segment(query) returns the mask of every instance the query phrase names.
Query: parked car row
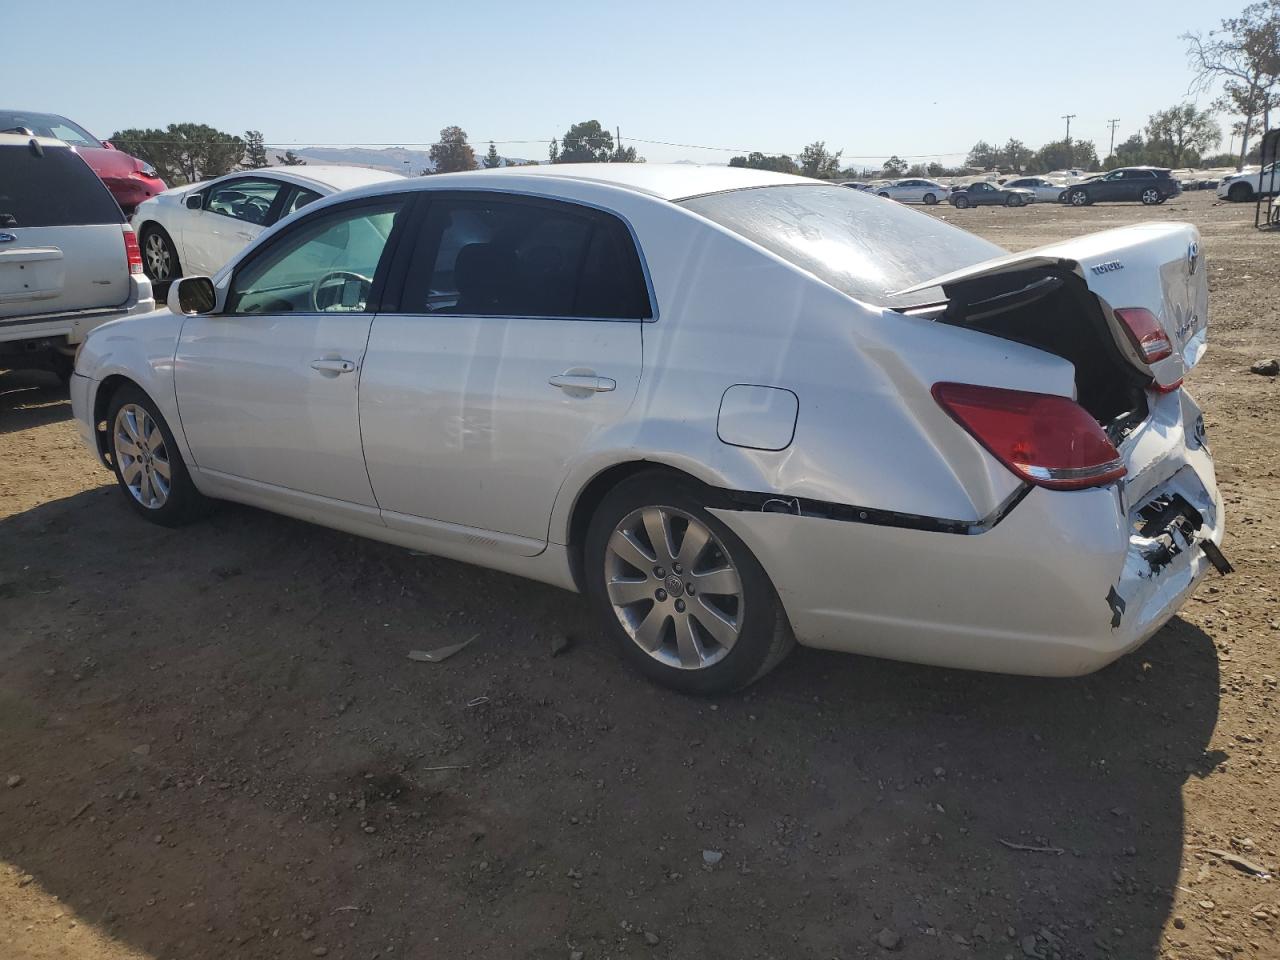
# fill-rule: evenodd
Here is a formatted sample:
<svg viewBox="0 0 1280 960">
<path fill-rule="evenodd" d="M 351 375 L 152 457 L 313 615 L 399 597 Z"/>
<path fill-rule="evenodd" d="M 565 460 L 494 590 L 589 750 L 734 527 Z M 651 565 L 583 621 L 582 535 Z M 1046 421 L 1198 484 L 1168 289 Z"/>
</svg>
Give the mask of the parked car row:
<svg viewBox="0 0 1280 960">
<path fill-rule="evenodd" d="M 966 184 L 945 185 L 933 180 L 912 178 L 877 183 L 847 182 L 843 185 L 898 201 L 931 205 L 945 200 L 960 208 L 988 205 L 1022 206 L 1037 202 L 1063 202 L 1077 207 L 1100 202 L 1140 202 L 1147 205 L 1162 203 L 1181 192 L 1181 185 L 1167 168 L 1140 166 L 1119 168 L 1105 173 L 1079 178 L 1073 176 L 1065 181 L 1049 176 L 1036 176 L 1009 178 L 996 182 L 981 180 Z M 1236 188 L 1237 192 L 1252 189 L 1247 183 Z M 1073 175 L 1080 171 L 1065 171 Z"/>
</svg>

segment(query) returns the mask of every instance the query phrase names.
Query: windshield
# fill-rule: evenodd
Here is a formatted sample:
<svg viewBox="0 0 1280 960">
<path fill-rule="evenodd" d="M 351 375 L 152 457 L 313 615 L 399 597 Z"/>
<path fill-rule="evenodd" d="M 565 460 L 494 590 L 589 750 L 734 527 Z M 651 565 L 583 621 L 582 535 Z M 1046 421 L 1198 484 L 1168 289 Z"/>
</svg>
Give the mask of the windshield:
<svg viewBox="0 0 1280 960">
<path fill-rule="evenodd" d="M 84 129 L 66 118 L 55 115 L 39 113 L 27 113 L 8 111 L 0 111 L 0 131 L 22 128 L 29 129 L 34 135 L 59 139 L 74 146 L 101 147 L 101 143 Z"/>
<path fill-rule="evenodd" d="M 681 205 L 762 246 L 855 299 L 886 306 L 907 306 L 941 298 L 936 291 L 923 291 L 908 298 L 892 298 L 890 294 L 943 274 L 1008 253 L 999 247 L 936 218 L 864 192 L 817 184 L 762 187 L 712 194 L 681 201 Z"/>
</svg>

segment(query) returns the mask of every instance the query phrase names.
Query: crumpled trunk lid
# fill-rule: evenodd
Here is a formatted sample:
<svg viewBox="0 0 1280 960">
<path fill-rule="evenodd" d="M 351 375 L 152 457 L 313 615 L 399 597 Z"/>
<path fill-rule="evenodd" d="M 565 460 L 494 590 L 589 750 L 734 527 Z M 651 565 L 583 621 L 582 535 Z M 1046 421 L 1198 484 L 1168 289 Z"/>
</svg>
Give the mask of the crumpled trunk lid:
<svg viewBox="0 0 1280 960">
<path fill-rule="evenodd" d="M 1198 231 L 1191 223 L 1172 222 L 1139 224 L 1084 236 L 985 261 L 932 279 L 893 294 L 895 298 L 941 287 L 948 299 L 979 281 L 1023 274 L 1029 277 L 1059 274 L 1077 276 L 1096 297 L 1116 345 L 1127 361 L 1162 387 L 1174 386 L 1199 360 L 1205 349 L 1208 314 L 1208 287 Z M 1114 309 L 1142 307 L 1154 314 L 1173 346 L 1173 355 L 1148 365 L 1132 344 Z"/>
</svg>

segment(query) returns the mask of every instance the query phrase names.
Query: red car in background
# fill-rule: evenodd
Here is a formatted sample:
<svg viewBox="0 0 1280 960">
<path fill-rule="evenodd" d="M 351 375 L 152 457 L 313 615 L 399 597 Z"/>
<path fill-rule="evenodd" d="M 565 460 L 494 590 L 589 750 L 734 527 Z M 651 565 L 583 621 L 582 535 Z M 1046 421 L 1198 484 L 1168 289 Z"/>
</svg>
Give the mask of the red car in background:
<svg viewBox="0 0 1280 960">
<path fill-rule="evenodd" d="M 0 132 L 27 131 L 34 135 L 60 139 L 75 149 L 105 184 L 126 215 L 131 215 L 138 204 L 168 188 L 151 165 L 118 150 L 108 142 L 98 140 L 83 128 L 66 118 L 58 115 L 0 108 Z"/>
</svg>

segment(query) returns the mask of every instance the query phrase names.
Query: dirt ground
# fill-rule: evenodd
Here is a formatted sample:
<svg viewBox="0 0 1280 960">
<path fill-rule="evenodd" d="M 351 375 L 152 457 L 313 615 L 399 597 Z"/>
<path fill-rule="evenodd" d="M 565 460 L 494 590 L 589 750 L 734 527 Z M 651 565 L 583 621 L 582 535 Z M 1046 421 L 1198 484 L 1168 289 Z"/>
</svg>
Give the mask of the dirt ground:
<svg viewBox="0 0 1280 960">
<path fill-rule="evenodd" d="M 40 375 L 0 373 L 0 781 L 0 903 L 0 958 L 95 960 L 231 958 L 856 958 L 1280 957 L 1280 885 L 1231 867 L 1213 849 L 1280 871 L 1280 605 L 1280 380 L 1250 374 L 1251 361 L 1280 354 L 1280 236 L 1254 232 L 1251 211 L 1196 192 L 1154 209 L 1128 205 L 932 211 L 1013 249 L 1144 219 L 1189 219 L 1201 227 L 1213 291 L 1210 351 L 1188 384 L 1203 405 L 1229 513 L 1225 550 L 1238 572 L 1206 583 L 1178 617 L 1135 654 L 1088 678 L 1055 681 L 982 675 L 802 650 L 746 694 L 709 702 L 663 692 L 629 674 L 591 628 L 582 598 L 502 575 L 406 552 L 233 505 L 189 529 L 162 530 L 139 521 L 76 439 L 65 395 Z M 407 650 L 478 639 L 443 664 L 409 662 Z"/>
</svg>

